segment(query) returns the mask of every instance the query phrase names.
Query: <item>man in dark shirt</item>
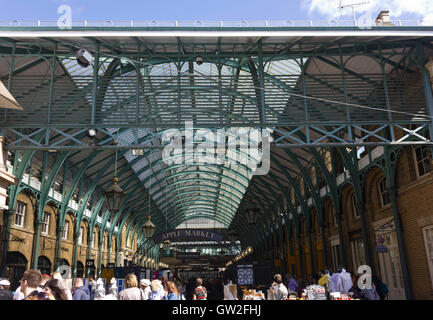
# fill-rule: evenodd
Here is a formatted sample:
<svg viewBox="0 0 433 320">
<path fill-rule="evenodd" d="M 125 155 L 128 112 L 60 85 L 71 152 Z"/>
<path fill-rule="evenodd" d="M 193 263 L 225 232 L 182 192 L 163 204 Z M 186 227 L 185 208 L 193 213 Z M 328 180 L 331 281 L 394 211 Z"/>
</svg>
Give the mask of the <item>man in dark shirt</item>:
<svg viewBox="0 0 433 320">
<path fill-rule="evenodd" d="M 10 289 L 10 283 L 8 280 L 4 279 L 5 280 L 0 280 L 0 300 L 11 300 L 13 299 L 13 295 Z"/>
</svg>

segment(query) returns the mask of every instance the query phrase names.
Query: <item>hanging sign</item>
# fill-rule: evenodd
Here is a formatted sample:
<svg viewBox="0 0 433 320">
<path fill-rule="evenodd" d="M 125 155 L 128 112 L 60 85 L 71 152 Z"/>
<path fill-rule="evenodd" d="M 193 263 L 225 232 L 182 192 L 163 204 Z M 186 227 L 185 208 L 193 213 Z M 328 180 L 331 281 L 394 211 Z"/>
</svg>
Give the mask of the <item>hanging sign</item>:
<svg viewBox="0 0 433 320">
<path fill-rule="evenodd" d="M 378 244 L 376 247 L 377 254 L 378 253 L 387 253 L 388 251 L 388 250 L 387 246 L 382 244 Z"/>
<path fill-rule="evenodd" d="M 167 232 L 156 235 L 152 238 L 155 243 L 160 243 L 166 240 L 170 240 L 170 241 L 174 240 L 185 239 L 204 239 L 210 241 L 215 241 L 220 242 L 223 238 L 221 234 L 207 230 L 197 229 L 178 229 L 176 230 Z"/>
<path fill-rule="evenodd" d="M 176 258 L 179 259 L 191 259 L 191 258 L 195 259 L 200 258 L 200 252 L 180 252 L 176 254 Z"/>
<path fill-rule="evenodd" d="M 377 240 L 377 244 L 376 249 L 377 253 L 387 253 L 388 251 L 388 249 L 386 245 L 384 245 L 385 239 L 381 236 L 379 236 Z"/>
<path fill-rule="evenodd" d="M 86 259 L 86 266 L 89 267 L 94 267 L 94 259 Z"/>
</svg>

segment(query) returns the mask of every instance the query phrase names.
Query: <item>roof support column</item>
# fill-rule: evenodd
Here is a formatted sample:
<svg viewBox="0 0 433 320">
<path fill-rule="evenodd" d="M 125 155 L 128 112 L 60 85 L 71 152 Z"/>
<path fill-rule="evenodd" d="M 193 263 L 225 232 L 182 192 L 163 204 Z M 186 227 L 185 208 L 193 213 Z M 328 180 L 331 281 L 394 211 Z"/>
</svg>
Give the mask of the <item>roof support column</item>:
<svg viewBox="0 0 433 320">
<path fill-rule="evenodd" d="M 32 261 L 33 259 L 33 269 L 37 269 L 38 263 L 39 246 L 41 229 L 41 225 L 43 221 L 45 207 L 48 201 L 48 194 L 51 186 L 54 182 L 58 172 L 68 156 L 69 152 L 64 152 L 56 156 L 57 157 L 56 161 L 53 165 L 50 172 L 49 177 L 45 180 L 46 165 L 46 161 L 44 161 L 43 175 L 41 181 L 42 181 L 41 188 L 40 198 L 38 202 L 36 217 L 35 222 L 35 229 L 34 238 L 35 240 Z"/>
<path fill-rule="evenodd" d="M 412 300 L 412 291 L 409 270 L 406 257 L 406 252 L 405 247 L 402 227 L 400 214 L 398 208 L 397 196 L 398 197 L 397 189 L 395 186 L 395 169 L 392 164 L 391 155 L 389 147 L 384 147 L 385 157 L 385 165 L 386 185 L 390 198 L 392 209 L 399 254 L 400 261 L 403 280 L 406 298 L 408 300 Z"/>
<path fill-rule="evenodd" d="M 312 243 L 311 230 L 310 225 L 311 221 L 310 219 L 306 221 L 307 225 L 307 238 L 309 249 L 310 263 L 311 273 L 312 273 L 316 270 L 316 266 L 314 262 L 313 248 Z"/>
<path fill-rule="evenodd" d="M 325 233 L 325 231 L 324 220 L 320 221 L 319 226 L 321 235 L 322 247 L 322 257 L 324 269 L 328 269 L 328 262 L 326 246 Z"/>
<path fill-rule="evenodd" d="M 97 277 L 100 277 L 101 273 L 102 257 L 102 253 L 104 240 L 104 236 L 103 231 L 101 233 L 101 229 L 103 228 L 100 228 L 99 240 L 98 247 L 98 262 L 97 273 Z"/>
</svg>

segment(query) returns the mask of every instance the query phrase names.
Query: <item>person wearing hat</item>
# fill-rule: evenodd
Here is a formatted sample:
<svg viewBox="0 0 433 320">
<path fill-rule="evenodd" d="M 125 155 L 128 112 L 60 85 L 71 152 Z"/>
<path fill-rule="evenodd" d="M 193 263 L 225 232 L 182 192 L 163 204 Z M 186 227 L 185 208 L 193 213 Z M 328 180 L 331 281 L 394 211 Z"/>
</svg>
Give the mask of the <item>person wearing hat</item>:
<svg viewBox="0 0 433 320">
<path fill-rule="evenodd" d="M 10 289 L 10 283 L 8 280 L 4 279 L 0 280 L 0 300 L 11 300 L 13 299 L 13 295 Z"/>
<path fill-rule="evenodd" d="M 140 282 L 140 290 L 142 291 L 143 295 L 143 300 L 149 300 L 150 297 L 152 293 L 150 286 L 150 280 L 146 279 L 141 279 Z"/>
</svg>

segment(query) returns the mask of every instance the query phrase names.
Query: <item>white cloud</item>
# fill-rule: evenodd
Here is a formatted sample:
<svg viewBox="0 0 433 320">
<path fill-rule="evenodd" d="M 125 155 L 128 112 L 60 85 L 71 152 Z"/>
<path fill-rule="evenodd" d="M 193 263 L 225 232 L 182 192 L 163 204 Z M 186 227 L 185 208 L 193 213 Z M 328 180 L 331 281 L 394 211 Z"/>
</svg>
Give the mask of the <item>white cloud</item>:
<svg viewBox="0 0 433 320">
<path fill-rule="evenodd" d="M 391 19 L 400 19 L 403 15 L 412 14 L 420 19 L 429 20 L 433 20 L 433 0 L 371 0 L 366 4 L 356 7 L 357 18 L 363 15 L 370 15 L 372 19 L 375 19 L 378 13 L 382 10 L 389 10 Z M 343 17 L 338 9 L 340 2 L 344 5 L 362 2 L 366 2 L 366 0 L 302 0 L 301 7 L 308 12 L 311 17 L 330 19 L 335 19 L 339 18 L 352 19 L 352 10 L 349 6 L 343 10 Z"/>
</svg>

